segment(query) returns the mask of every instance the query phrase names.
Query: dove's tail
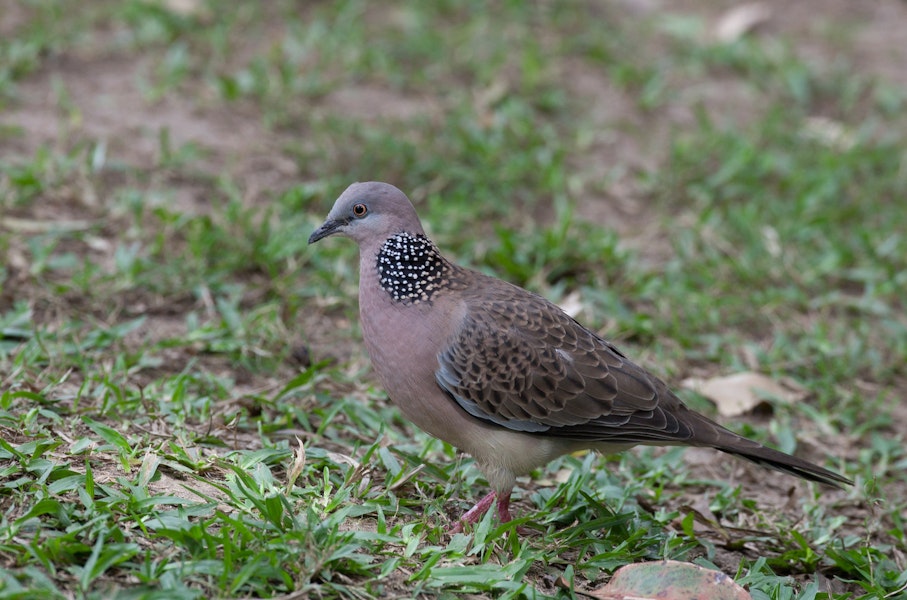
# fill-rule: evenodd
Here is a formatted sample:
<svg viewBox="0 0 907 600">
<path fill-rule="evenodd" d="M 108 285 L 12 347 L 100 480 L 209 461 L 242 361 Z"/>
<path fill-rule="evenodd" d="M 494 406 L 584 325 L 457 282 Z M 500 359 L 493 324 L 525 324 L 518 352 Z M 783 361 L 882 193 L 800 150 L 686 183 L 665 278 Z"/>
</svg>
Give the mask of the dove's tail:
<svg viewBox="0 0 907 600">
<path fill-rule="evenodd" d="M 846 485 L 853 485 L 853 481 L 839 474 L 805 460 L 787 454 L 762 445 L 752 447 L 748 444 L 744 445 L 731 443 L 725 446 L 715 446 L 719 450 L 746 459 L 762 466 L 793 475 L 801 478 L 835 487 L 842 488 Z M 746 441 L 754 444 L 751 440 Z"/>
<path fill-rule="evenodd" d="M 805 460 L 765 446 L 759 443 L 736 434 L 704 416 L 690 411 L 684 411 L 686 424 L 694 433 L 689 443 L 701 446 L 711 446 L 723 452 L 740 457 L 765 467 L 776 470 L 808 480 L 839 488 L 849 485 L 853 485 L 853 481 L 837 473 Z"/>
</svg>

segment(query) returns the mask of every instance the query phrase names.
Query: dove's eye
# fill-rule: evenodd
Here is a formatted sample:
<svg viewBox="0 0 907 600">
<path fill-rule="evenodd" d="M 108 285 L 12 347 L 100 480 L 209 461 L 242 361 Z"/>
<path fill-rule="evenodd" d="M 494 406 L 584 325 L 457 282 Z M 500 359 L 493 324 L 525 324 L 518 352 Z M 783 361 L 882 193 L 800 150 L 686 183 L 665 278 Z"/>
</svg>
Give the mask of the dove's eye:
<svg viewBox="0 0 907 600">
<path fill-rule="evenodd" d="M 364 204 L 360 203 L 353 206 L 352 212 L 355 217 L 360 218 L 364 217 L 368 212 L 368 207 Z"/>
</svg>

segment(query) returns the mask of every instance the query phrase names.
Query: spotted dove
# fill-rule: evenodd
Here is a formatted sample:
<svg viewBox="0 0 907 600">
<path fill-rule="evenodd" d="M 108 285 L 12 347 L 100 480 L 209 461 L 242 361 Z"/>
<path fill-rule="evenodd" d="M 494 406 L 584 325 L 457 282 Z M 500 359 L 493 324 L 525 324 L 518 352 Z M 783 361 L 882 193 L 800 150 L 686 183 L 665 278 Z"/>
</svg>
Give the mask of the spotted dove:
<svg viewBox="0 0 907 600">
<path fill-rule="evenodd" d="M 414 207 L 402 191 L 384 182 L 351 184 L 337 200 L 324 223 L 309 237 L 310 244 L 332 235 L 342 235 L 358 242 L 360 253 L 359 309 L 364 341 L 378 377 L 390 397 L 405 416 L 423 430 L 472 455 L 493 490 L 460 518 L 454 530 L 478 520 L 497 498 L 498 519 L 508 522 L 510 496 L 517 478 L 563 454 L 589 448 L 612 454 L 638 444 L 707 446 L 795 476 L 836 487 L 853 483 L 841 475 L 740 436 L 686 407 L 663 381 L 629 360 L 617 347 L 573 319 L 551 302 L 512 284 L 459 266 L 447 260 L 425 234 Z"/>
</svg>

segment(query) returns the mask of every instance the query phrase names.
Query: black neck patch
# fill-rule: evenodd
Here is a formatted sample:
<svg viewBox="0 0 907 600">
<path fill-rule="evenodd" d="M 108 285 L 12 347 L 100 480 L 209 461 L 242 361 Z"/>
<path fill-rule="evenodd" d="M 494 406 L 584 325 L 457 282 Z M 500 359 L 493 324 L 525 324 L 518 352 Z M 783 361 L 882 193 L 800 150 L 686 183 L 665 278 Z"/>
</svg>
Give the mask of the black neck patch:
<svg viewBox="0 0 907 600">
<path fill-rule="evenodd" d="M 422 302 L 428 302 L 437 291 L 448 286 L 450 266 L 430 240 L 422 234 L 414 235 L 404 232 L 387 239 L 381 247 L 377 256 L 377 269 L 380 285 L 394 300 L 406 304 L 416 304 Z"/>
</svg>

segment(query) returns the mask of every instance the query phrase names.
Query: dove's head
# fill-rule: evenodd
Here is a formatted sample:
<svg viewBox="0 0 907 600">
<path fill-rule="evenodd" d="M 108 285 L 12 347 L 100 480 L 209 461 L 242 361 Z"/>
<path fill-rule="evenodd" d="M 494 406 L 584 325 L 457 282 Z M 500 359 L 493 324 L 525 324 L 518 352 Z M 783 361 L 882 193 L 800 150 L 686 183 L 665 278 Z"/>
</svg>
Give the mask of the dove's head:
<svg viewBox="0 0 907 600">
<path fill-rule="evenodd" d="M 420 221 L 411 202 L 404 193 L 392 185 L 380 182 L 353 183 L 337 199 L 323 224 L 310 235 L 309 244 L 332 235 L 340 235 L 353 239 L 361 246 L 371 244 L 379 243 L 399 233 L 408 233 L 413 235 L 424 234 Z"/>
</svg>

